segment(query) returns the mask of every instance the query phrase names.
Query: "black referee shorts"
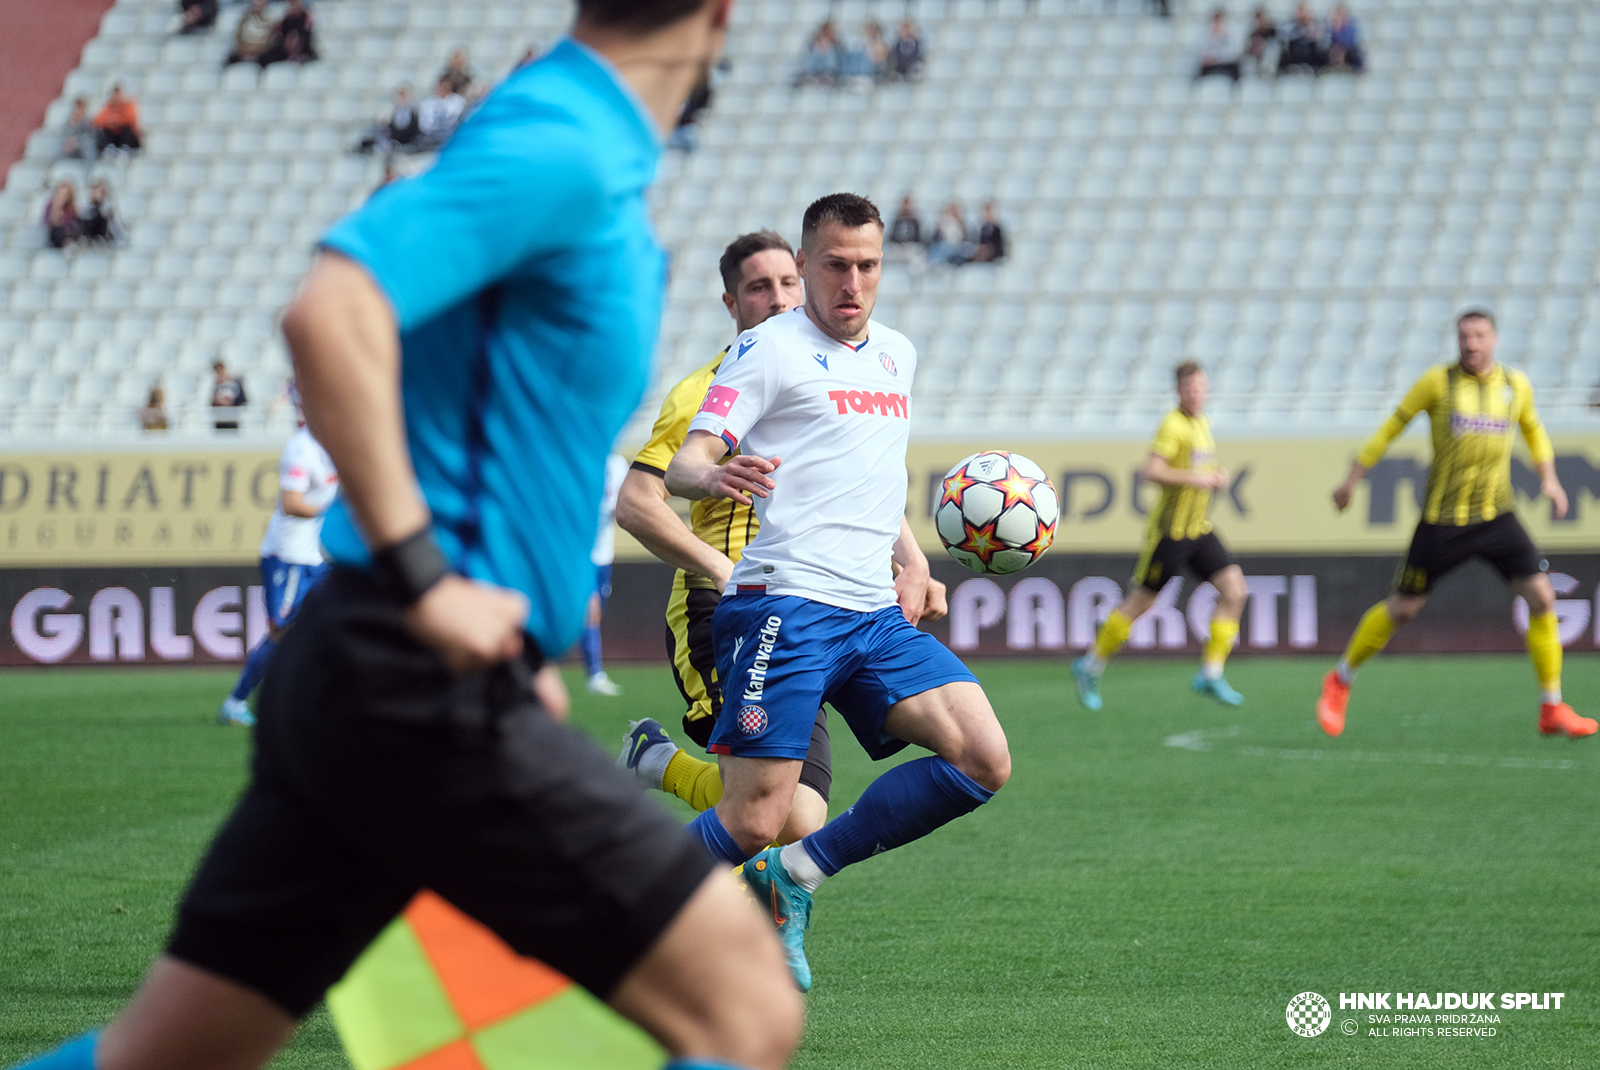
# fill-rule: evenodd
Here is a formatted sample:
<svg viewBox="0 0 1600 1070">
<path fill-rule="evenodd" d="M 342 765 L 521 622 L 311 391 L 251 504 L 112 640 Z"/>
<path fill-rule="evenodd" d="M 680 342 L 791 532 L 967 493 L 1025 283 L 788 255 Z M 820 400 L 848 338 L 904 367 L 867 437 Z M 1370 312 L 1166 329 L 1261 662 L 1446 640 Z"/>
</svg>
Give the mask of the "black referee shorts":
<svg viewBox="0 0 1600 1070">
<path fill-rule="evenodd" d="M 1159 592 L 1171 577 L 1179 574 L 1186 568 L 1191 569 L 1200 580 L 1207 580 L 1234 562 L 1231 556 L 1213 531 L 1193 539 L 1175 539 L 1163 536 L 1152 544 L 1147 544 L 1136 565 L 1132 580 L 1133 587 L 1142 586 L 1153 592 Z"/>
<path fill-rule="evenodd" d="M 666 641 L 676 683 L 690 710 L 683 719 L 684 732 L 703 750 L 707 745 L 721 709 L 721 695 L 716 673 L 712 626 L 712 619 L 721 597 L 716 591 L 702 588 L 676 589 L 668 610 Z M 819 707 L 807 756 L 802 767 L 800 783 L 812 788 L 826 803 L 830 798 L 832 777 L 831 768 L 831 740 L 828 729 L 826 707 Z"/>
<path fill-rule="evenodd" d="M 541 959 L 604 999 L 648 949 L 714 867 L 701 848 L 586 736 L 553 720 L 537 705 L 530 687 L 536 656 L 459 677 L 403 629 L 400 611 L 362 572 L 338 567 L 308 596 L 295 626 L 282 640 L 262 689 L 250 785 L 211 845 L 180 906 L 168 953 L 261 993 L 295 1017 L 302 1017 L 419 890 L 431 889 L 493 930 L 516 951 Z"/>
<path fill-rule="evenodd" d="M 1397 572 L 1394 588 L 1397 593 L 1414 596 L 1427 595 L 1439 580 L 1471 558 L 1480 556 L 1507 580 L 1539 574 L 1547 570 L 1547 564 L 1514 514 L 1505 512 L 1491 520 L 1469 525 L 1456 525 L 1422 522 L 1418 524 L 1406 556 Z"/>
</svg>

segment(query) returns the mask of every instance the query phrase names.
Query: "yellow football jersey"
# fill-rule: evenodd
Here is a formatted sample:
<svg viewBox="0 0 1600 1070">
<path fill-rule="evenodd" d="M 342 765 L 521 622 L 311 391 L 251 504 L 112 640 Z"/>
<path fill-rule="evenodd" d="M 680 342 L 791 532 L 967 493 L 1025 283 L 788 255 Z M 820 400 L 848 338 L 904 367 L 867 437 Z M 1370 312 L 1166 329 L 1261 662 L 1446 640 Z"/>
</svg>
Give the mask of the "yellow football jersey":
<svg viewBox="0 0 1600 1070">
<path fill-rule="evenodd" d="M 1163 458 L 1172 468 L 1205 472 L 1216 470 L 1215 447 L 1208 420 L 1204 415 L 1190 416 L 1178 407 L 1165 417 L 1150 448 L 1150 452 Z M 1192 540 L 1208 533 L 1213 529 L 1207 515 L 1211 493 L 1207 487 L 1162 486 L 1159 502 L 1150 515 L 1149 532 L 1150 536 Z"/>
<path fill-rule="evenodd" d="M 1377 464 L 1392 441 L 1419 412 L 1427 411 L 1431 426 L 1434 455 L 1427 482 L 1423 518 L 1425 522 L 1460 526 L 1488 520 L 1514 509 L 1510 465 L 1514 428 L 1519 426 L 1535 463 L 1553 460 L 1553 448 L 1534 407 L 1532 386 L 1525 374 L 1496 363 L 1482 377 L 1470 375 L 1457 363 L 1432 367 L 1418 379 L 1394 413 L 1362 449 L 1357 461 L 1368 469 Z"/>
<path fill-rule="evenodd" d="M 652 438 L 636 455 L 632 466 L 662 476 L 672 458 L 685 441 L 692 418 L 699 409 L 729 348 L 724 348 L 714 359 L 685 377 L 668 392 L 652 431 Z M 706 498 L 691 503 L 691 527 L 695 535 L 736 562 L 740 560 L 742 552 L 758 531 L 759 523 L 752 507 L 728 499 Z M 710 579 L 685 573 L 685 581 L 688 587 L 715 588 Z"/>
</svg>

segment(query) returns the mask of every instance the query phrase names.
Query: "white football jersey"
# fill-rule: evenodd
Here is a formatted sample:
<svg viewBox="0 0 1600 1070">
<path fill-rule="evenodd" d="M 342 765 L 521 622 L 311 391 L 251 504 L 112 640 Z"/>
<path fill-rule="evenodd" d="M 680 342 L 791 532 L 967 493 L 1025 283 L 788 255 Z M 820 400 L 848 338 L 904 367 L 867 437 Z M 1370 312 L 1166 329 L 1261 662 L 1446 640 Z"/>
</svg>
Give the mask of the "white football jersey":
<svg viewBox="0 0 1600 1070">
<path fill-rule="evenodd" d="M 280 490 L 300 492 L 308 505 L 319 511 L 319 515 L 311 518 L 289 516 L 282 508 L 281 495 L 270 520 L 260 551 L 261 557 L 275 557 L 290 564 L 317 565 L 324 561 L 320 546 L 321 514 L 333 501 L 338 491 L 338 478 L 331 459 L 306 427 L 300 427 L 289 440 L 280 458 L 279 475 Z"/>
<path fill-rule="evenodd" d="M 592 550 L 591 559 L 593 564 L 600 566 L 613 564 L 615 554 L 615 512 L 621 485 L 629 468 L 628 462 L 620 455 L 613 453 L 608 455 L 606 462 L 604 491 L 601 506 L 596 541 Z"/>
<path fill-rule="evenodd" d="M 719 434 L 733 451 L 781 461 L 768 497 L 753 497 L 761 528 L 732 573 L 732 585 L 766 588 L 769 594 L 799 596 L 846 609 L 873 611 L 896 603 L 890 559 L 905 511 L 908 478 L 905 459 L 910 425 L 909 402 L 917 352 L 903 334 L 871 321 L 867 340 L 857 345 L 836 341 L 817 328 L 802 307 L 773 317 L 743 334 L 722 364 L 690 429 Z"/>
</svg>

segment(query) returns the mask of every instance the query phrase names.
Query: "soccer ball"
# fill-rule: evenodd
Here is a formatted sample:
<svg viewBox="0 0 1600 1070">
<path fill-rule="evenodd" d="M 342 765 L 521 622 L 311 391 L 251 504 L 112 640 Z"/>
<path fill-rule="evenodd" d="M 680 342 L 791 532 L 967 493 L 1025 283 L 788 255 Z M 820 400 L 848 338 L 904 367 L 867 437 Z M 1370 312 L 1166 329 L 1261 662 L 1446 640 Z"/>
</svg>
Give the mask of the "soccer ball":
<svg viewBox="0 0 1600 1070">
<path fill-rule="evenodd" d="M 1019 571 L 1035 561 L 1052 544 L 1060 511 L 1055 488 L 1039 466 L 1020 454 L 1001 451 L 984 451 L 962 460 L 945 476 L 935 519 L 940 540 L 953 558 L 977 573 L 1007 574 Z"/>
</svg>

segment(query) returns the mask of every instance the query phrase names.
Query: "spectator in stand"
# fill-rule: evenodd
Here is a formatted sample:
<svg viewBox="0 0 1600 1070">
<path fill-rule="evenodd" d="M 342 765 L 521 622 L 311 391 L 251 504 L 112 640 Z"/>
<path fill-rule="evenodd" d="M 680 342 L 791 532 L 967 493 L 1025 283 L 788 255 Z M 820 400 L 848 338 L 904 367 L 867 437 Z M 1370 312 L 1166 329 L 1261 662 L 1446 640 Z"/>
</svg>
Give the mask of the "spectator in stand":
<svg viewBox="0 0 1600 1070">
<path fill-rule="evenodd" d="M 180 18 L 177 34 L 193 34 L 203 32 L 212 28 L 217 20 L 219 8 L 219 0 L 179 0 Z"/>
<path fill-rule="evenodd" d="M 1282 47 L 1278 69 L 1279 73 L 1290 71 L 1320 73 L 1328 64 L 1328 53 L 1323 25 L 1312 13 L 1308 4 L 1303 1 L 1297 5 L 1294 17 L 1286 24 L 1281 35 Z"/>
<path fill-rule="evenodd" d="M 464 49 L 458 49 L 453 52 L 439 77 L 450 82 L 452 92 L 465 97 L 476 80 L 476 75 L 471 67 L 468 52 Z"/>
<path fill-rule="evenodd" d="M 1328 59 L 1329 67 L 1336 70 L 1359 74 L 1365 70 L 1365 59 L 1358 28 L 1346 5 L 1338 2 L 1331 12 L 1328 24 Z"/>
<path fill-rule="evenodd" d="M 843 66 L 843 49 L 833 22 L 829 19 L 824 21 L 812 37 L 797 80 L 796 85 L 836 85 Z"/>
<path fill-rule="evenodd" d="M 67 249 L 76 243 L 81 235 L 81 225 L 76 206 L 76 195 L 72 182 L 63 180 L 56 185 L 47 203 L 43 218 L 49 244 L 54 248 Z"/>
<path fill-rule="evenodd" d="M 847 77 L 871 80 L 875 82 L 883 81 L 887 74 L 889 50 L 882 33 L 881 25 L 875 21 L 868 21 L 863 27 L 861 41 L 846 54 L 842 73 Z"/>
<path fill-rule="evenodd" d="M 411 96 L 409 87 L 401 86 L 396 90 L 394 102 L 388 118 L 374 125 L 356 147 L 356 151 L 368 153 L 380 152 L 386 155 L 396 152 L 408 151 L 416 144 L 420 136 L 419 111 Z"/>
<path fill-rule="evenodd" d="M 694 152 L 698 145 L 696 125 L 700 116 L 710 104 L 713 95 L 711 71 L 707 70 L 693 88 L 681 108 L 675 127 L 669 140 L 670 147 L 686 153 Z"/>
<path fill-rule="evenodd" d="M 1241 78 L 1240 47 L 1228 23 L 1225 9 L 1219 7 L 1213 10 L 1207 28 L 1200 45 L 1198 66 L 1195 81 L 1214 75 L 1229 76 L 1236 86 Z"/>
<path fill-rule="evenodd" d="M 116 148 L 123 151 L 137 150 L 142 146 L 137 103 L 133 98 L 125 93 L 120 83 L 113 86 L 107 102 L 93 120 L 99 152 L 103 153 L 109 148 Z"/>
<path fill-rule="evenodd" d="M 948 204 L 935 223 L 933 238 L 927 253 L 929 262 L 934 264 L 943 263 L 958 265 L 966 260 L 970 251 L 967 241 L 967 228 L 962 219 L 959 204 L 953 201 Z"/>
<path fill-rule="evenodd" d="M 978 240 L 971 254 L 971 261 L 993 263 L 1004 259 L 1006 252 L 1004 232 L 998 220 L 994 202 L 987 202 L 983 208 Z"/>
<path fill-rule="evenodd" d="M 85 241 L 109 245 L 115 243 L 119 237 L 119 230 L 107 183 L 102 179 L 91 184 L 89 204 L 80 221 L 80 234 Z"/>
<path fill-rule="evenodd" d="M 1170 0 L 1146 0 L 1145 8 L 1160 17 L 1165 18 L 1171 18 L 1171 9 Z"/>
<path fill-rule="evenodd" d="M 87 111 L 87 99 L 78 96 L 75 100 L 64 131 L 60 154 L 62 159 L 79 159 L 86 163 L 93 163 L 98 155 L 98 145 L 96 131 Z"/>
<path fill-rule="evenodd" d="M 237 25 L 234 48 L 224 61 L 224 66 L 241 62 L 257 62 L 273 43 L 274 26 L 267 12 L 267 0 L 251 0 L 250 6 Z"/>
<path fill-rule="evenodd" d="M 165 408 L 165 397 L 163 389 L 158 382 L 151 387 L 146 404 L 139 411 L 140 427 L 147 432 L 166 431 L 170 425 Z"/>
<path fill-rule="evenodd" d="M 1268 52 L 1276 45 L 1279 30 L 1264 6 L 1258 6 L 1255 10 L 1250 32 L 1243 56 L 1251 61 L 1256 76 L 1264 76 L 1269 73 L 1268 62 Z"/>
<path fill-rule="evenodd" d="M 886 235 L 885 261 L 905 263 L 916 272 L 926 265 L 922 228 L 912 197 L 908 194 L 902 198 L 896 214 L 891 222 Z"/>
<path fill-rule="evenodd" d="M 419 108 L 419 121 L 420 137 L 417 143 L 421 148 L 434 148 L 444 143 L 453 132 L 465 109 L 465 101 L 460 95 L 454 92 L 448 79 L 442 77 L 437 83 L 435 95 L 422 102 Z"/>
<path fill-rule="evenodd" d="M 313 16 L 305 7 L 303 0 L 289 0 L 288 9 L 273 29 L 272 40 L 266 51 L 261 54 L 257 61 L 263 68 L 278 62 L 304 63 L 314 61 L 318 58 L 314 43 Z"/>
<path fill-rule="evenodd" d="M 212 365 L 215 376 L 211 400 L 214 428 L 219 431 L 239 431 L 238 416 L 219 411 L 245 406 L 247 399 L 242 381 L 229 372 L 224 362 L 218 359 Z"/>
<path fill-rule="evenodd" d="M 920 32 L 913 21 L 909 18 L 902 21 L 890 52 L 888 73 L 894 80 L 914 80 L 920 76 L 924 63 L 924 49 Z"/>
</svg>

